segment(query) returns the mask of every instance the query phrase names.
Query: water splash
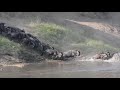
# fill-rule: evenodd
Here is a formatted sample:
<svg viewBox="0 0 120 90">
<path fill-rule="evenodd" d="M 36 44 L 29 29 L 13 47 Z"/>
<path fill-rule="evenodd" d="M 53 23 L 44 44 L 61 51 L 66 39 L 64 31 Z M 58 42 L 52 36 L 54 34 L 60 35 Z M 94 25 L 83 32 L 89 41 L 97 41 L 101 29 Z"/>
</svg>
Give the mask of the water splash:
<svg viewBox="0 0 120 90">
<path fill-rule="evenodd" d="M 86 56 L 82 57 L 78 57 L 74 60 L 81 61 L 90 61 L 95 62 L 93 61 L 97 62 L 95 61 L 100 62 L 120 62 L 120 53 L 115 53 L 112 58 L 111 58 L 107 60 L 98 59 L 94 59 L 94 56 Z"/>
</svg>

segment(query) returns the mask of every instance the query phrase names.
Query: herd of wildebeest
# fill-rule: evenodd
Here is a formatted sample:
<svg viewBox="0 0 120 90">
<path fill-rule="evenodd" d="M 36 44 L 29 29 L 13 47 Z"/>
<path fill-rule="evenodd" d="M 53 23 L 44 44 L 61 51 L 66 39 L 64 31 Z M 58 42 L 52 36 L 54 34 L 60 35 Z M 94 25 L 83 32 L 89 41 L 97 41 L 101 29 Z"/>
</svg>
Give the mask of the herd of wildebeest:
<svg viewBox="0 0 120 90">
<path fill-rule="evenodd" d="M 70 50 L 65 52 L 61 52 L 56 49 L 55 48 L 50 46 L 49 44 L 44 43 L 38 39 L 34 36 L 30 34 L 25 32 L 26 31 L 15 27 L 7 26 L 6 27 L 5 23 L 0 23 L 0 35 L 5 37 L 9 39 L 22 45 L 28 46 L 27 47 L 35 50 L 40 53 L 41 56 L 45 56 L 47 58 L 55 60 L 68 60 L 70 58 L 75 58 L 76 56 L 80 56 L 81 54 L 82 53 L 78 50 Z M 111 52 L 103 52 L 99 54 L 98 54 L 93 58 L 98 59 L 107 60 L 109 59 L 114 55 L 109 53 Z"/>
</svg>

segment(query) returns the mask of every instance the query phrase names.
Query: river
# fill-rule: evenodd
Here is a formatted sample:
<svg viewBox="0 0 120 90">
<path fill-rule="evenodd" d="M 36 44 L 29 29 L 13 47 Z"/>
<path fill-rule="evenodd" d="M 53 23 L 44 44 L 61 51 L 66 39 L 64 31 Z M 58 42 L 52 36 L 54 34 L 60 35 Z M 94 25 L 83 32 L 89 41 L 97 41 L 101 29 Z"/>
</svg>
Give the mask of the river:
<svg viewBox="0 0 120 90">
<path fill-rule="evenodd" d="M 46 22 L 55 23 L 58 25 L 62 25 L 68 28 L 69 29 L 73 30 L 78 37 L 74 37 L 68 34 L 68 38 L 67 42 L 62 43 L 66 50 L 66 44 L 70 42 L 71 45 L 71 42 L 72 38 L 83 40 L 81 38 L 85 39 L 90 37 L 91 39 L 90 38 L 91 41 L 87 43 L 90 48 L 94 46 L 99 49 L 104 49 L 103 46 L 105 46 L 109 49 L 111 45 L 117 48 L 120 48 L 119 45 L 120 45 L 119 40 L 114 33 L 116 34 L 116 31 L 119 30 L 119 21 L 120 13 L 111 13 L 111 12 L 104 14 L 106 13 L 97 14 L 93 12 L 94 13 L 72 12 L 56 12 L 42 12 L 38 13 L 34 12 L 33 13 L 21 12 L 16 13 L 18 12 L 13 13 L 9 12 L 7 13 L 1 12 L 0 15 L 1 15 L 0 19 L 1 21 L 20 28 L 25 28 L 25 30 L 32 33 L 32 29 L 26 27 L 32 20 L 33 25 L 38 23 L 42 21 Z M 120 59 L 118 62 L 114 62 L 92 61 L 88 60 L 84 61 L 85 60 L 82 61 L 78 59 L 79 60 L 63 61 L 45 61 L 38 63 L 25 63 L 11 64 L 9 65 L 4 63 L 0 63 L 0 78 L 119 78 L 120 76 Z M 71 22 L 66 21 L 66 19 L 74 20 L 74 21 L 78 20 L 76 24 Z M 83 47 L 81 51 L 84 52 L 84 51 L 89 53 L 89 47 L 88 49 Z M 98 42 L 92 40 L 94 38 L 95 40 L 99 40 Z M 81 30 L 80 35 L 77 33 Z M 14 15 L 11 17 L 12 13 Z M 38 32 L 36 31 L 35 35 Z M 70 48 L 67 45 L 68 49 Z M 103 17 L 103 19 L 101 18 L 99 17 Z M 83 41 L 83 45 L 84 47 L 84 43 Z M 79 40 L 75 41 L 78 42 L 78 41 Z M 92 51 L 94 51 L 93 48 Z"/>
<path fill-rule="evenodd" d="M 93 61 L 81 61 L 75 60 L 77 61 L 44 61 L 40 63 L 26 63 L 28 64 L 22 63 L 10 65 L 1 65 L 0 68 L 0 78 L 119 78 L 120 76 L 120 63 L 118 62 L 113 62 Z"/>
</svg>

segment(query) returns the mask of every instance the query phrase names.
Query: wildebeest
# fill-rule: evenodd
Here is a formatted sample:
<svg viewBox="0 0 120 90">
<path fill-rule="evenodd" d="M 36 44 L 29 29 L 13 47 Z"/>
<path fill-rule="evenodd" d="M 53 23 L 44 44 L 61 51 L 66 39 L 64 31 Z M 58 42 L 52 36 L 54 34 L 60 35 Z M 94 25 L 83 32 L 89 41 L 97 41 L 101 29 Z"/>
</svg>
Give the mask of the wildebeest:
<svg viewBox="0 0 120 90">
<path fill-rule="evenodd" d="M 46 49 L 48 50 L 45 50 L 45 54 L 48 56 L 53 56 L 53 57 L 58 55 L 58 54 L 57 50 L 50 49 Z"/>
<path fill-rule="evenodd" d="M 63 52 L 57 52 L 57 55 L 55 55 L 54 60 L 63 60 Z"/>
<path fill-rule="evenodd" d="M 34 36 L 30 34 L 26 34 L 28 38 L 32 39 L 32 41 L 33 39 L 35 43 L 35 47 L 36 49 L 39 45 L 41 48 L 42 45 L 40 41 Z"/>
<path fill-rule="evenodd" d="M 80 56 L 80 51 L 76 50 L 70 50 L 66 52 L 63 52 L 63 57 L 67 57 L 65 58 L 70 57 Z"/>
<path fill-rule="evenodd" d="M 70 50 L 66 52 L 60 52 L 50 45 L 48 44 L 46 44 L 42 42 L 34 36 L 28 33 L 25 33 L 25 31 L 15 27 L 7 26 L 3 25 L 6 23 L 0 23 L 0 34 L 7 37 L 8 38 L 14 41 L 24 45 L 33 49 L 40 52 L 41 55 L 44 55 L 51 58 L 51 59 L 58 60 L 65 60 L 67 58 L 78 56 L 80 56 L 80 51 L 76 50 Z"/>
<path fill-rule="evenodd" d="M 50 49 L 46 49 L 48 50 L 45 50 L 46 55 L 54 55 L 54 50 Z"/>
<path fill-rule="evenodd" d="M 23 32 L 24 34 L 25 32 L 25 31 L 15 27 L 7 26 L 3 25 L 6 23 L 0 23 L 0 33 L 4 36 L 9 36 L 7 37 L 11 36 L 12 32 L 15 36 L 16 35 L 19 33 Z M 16 32 L 17 34 L 15 34 Z"/>
<path fill-rule="evenodd" d="M 97 54 L 92 58 L 97 59 L 108 60 L 109 59 L 114 55 L 109 53 L 111 52 L 102 53 L 104 52 Z"/>
<path fill-rule="evenodd" d="M 34 40 L 29 39 L 31 38 L 24 38 L 22 41 L 23 44 L 29 47 L 34 48 L 35 47 L 35 43 Z"/>
<path fill-rule="evenodd" d="M 5 23 L 0 23 L 0 31 L 3 31 L 4 29 L 4 27 Z"/>
<path fill-rule="evenodd" d="M 25 37 L 26 39 L 26 34 L 24 32 L 20 32 L 18 33 L 9 33 L 8 36 L 10 39 L 17 40 L 18 42 L 22 42 Z"/>
<path fill-rule="evenodd" d="M 24 34 L 26 35 L 24 39 L 23 37 L 22 43 L 28 46 L 32 46 L 33 49 L 35 46 L 35 42 L 34 38 L 30 37 L 29 34 Z"/>
<path fill-rule="evenodd" d="M 55 49 L 48 44 L 46 44 L 42 42 L 43 43 L 41 43 L 43 47 L 43 51 L 47 50 L 48 49 Z"/>
<path fill-rule="evenodd" d="M 1 35 L 6 36 L 7 34 L 7 30 L 5 28 L 5 23 L 0 23 L 0 34 L 3 34 Z"/>
<path fill-rule="evenodd" d="M 14 32 L 14 33 L 23 32 L 25 33 L 25 31 L 15 27 L 7 26 L 9 27 L 5 27 L 11 31 L 11 33 Z"/>
</svg>

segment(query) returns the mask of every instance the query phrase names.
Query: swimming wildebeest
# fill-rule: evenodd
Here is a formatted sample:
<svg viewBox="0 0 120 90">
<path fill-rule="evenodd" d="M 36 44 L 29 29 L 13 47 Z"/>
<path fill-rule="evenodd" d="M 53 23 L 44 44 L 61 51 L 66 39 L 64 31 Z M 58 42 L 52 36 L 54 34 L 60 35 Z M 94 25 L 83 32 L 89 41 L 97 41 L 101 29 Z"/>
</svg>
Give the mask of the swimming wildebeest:
<svg viewBox="0 0 120 90">
<path fill-rule="evenodd" d="M 56 59 L 55 58 L 58 54 L 57 50 L 49 49 L 48 49 L 44 51 L 45 56 L 46 56 L 52 59 Z"/>
<path fill-rule="evenodd" d="M 64 59 L 63 56 L 63 52 L 55 52 L 55 54 L 52 58 L 55 60 L 63 60 Z"/>
<path fill-rule="evenodd" d="M 76 50 L 70 50 L 66 52 L 63 52 L 63 57 L 67 57 L 65 58 L 70 57 L 80 56 L 80 51 Z"/>
<path fill-rule="evenodd" d="M 109 59 L 114 55 L 109 53 L 111 52 L 102 53 L 104 52 L 97 54 L 92 58 L 97 59 L 108 60 Z"/>
<path fill-rule="evenodd" d="M 80 56 L 80 51 L 78 50 L 68 50 L 70 51 L 62 52 L 58 55 L 59 57 L 58 58 L 62 60 L 68 60 L 73 58 L 77 56 Z"/>
</svg>

